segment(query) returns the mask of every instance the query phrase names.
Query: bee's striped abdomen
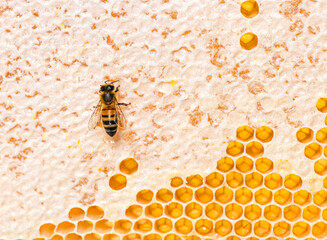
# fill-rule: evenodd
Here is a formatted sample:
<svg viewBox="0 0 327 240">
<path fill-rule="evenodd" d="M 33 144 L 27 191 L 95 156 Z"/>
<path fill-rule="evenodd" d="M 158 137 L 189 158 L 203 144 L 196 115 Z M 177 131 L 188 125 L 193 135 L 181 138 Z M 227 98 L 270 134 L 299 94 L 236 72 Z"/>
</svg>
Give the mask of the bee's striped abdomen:
<svg viewBox="0 0 327 240">
<path fill-rule="evenodd" d="M 113 137 L 116 133 L 118 127 L 116 119 L 117 121 L 116 111 L 114 106 L 109 106 L 105 105 L 102 109 L 102 120 L 103 126 L 109 136 Z"/>
</svg>

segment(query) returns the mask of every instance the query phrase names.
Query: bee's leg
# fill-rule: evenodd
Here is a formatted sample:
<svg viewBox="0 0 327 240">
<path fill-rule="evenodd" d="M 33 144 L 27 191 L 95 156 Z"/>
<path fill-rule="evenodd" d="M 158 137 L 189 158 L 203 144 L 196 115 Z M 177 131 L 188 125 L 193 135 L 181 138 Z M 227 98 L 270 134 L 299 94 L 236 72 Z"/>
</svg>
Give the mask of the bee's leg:
<svg viewBox="0 0 327 240">
<path fill-rule="evenodd" d="M 116 88 L 115 92 L 118 92 L 119 90 L 120 85 L 119 84 Z"/>
<path fill-rule="evenodd" d="M 120 105 L 127 106 L 132 104 L 130 103 L 126 104 L 128 103 L 118 103 L 118 105 Z"/>
</svg>

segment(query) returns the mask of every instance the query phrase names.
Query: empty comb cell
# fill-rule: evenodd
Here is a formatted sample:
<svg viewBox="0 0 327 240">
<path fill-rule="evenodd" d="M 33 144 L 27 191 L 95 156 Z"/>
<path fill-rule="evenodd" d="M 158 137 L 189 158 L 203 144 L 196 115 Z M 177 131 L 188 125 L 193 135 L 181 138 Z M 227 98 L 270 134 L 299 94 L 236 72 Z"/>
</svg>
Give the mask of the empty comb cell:
<svg viewBox="0 0 327 240">
<path fill-rule="evenodd" d="M 138 164 L 136 160 L 132 158 L 128 158 L 126 159 L 125 159 L 120 163 L 119 168 L 121 172 L 129 175 L 135 173 L 138 169 Z"/>
<path fill-rule="evenodd" d="M 219 236 L 223 237 L 227 235 L 232 232 L 233 227 L 231 223 L 227 220 L 220 220 L 215 223 L 215 231 L 218 235 Z"/>
<path fill-rule="evenodd" d="M 235 157 L 241 155 L 244 151 L 244 145 L 242 143 L 235 141 L 233 141 L 229 143 L 226 150 L 226 153 L 231 156 Z"/>
<path fill-rule="evenodd" d="M 175 225 L 175 229 L 177 233 L 184 234 L 188 234 L 192 231 L 193 227 L 193 225 L 191 221 L 189 219 L 185 218 L 182 218 L 177 221 L 176 221 Z"/>
<path fill-rule="evenodd" d="M 162 216 L 163 212 L 163 206 L 161 204 L 157 203 L 152 203 L 152 204 L 146 207 L 145 212 L 146 216 L 154 218 L 158 218 L 158 217 Z"/>
<path fill-rule="evenodd" d="M 304 128 L 301 128 L 297 131 L 296 136 L 297 140 L 302 143 L 307 143 L 311 141 L 312 141 L 314 133 L 312 129 L 306 127 L 302 127 Z"/>
<path fill-rule="evenodd" d="M 298 221 L 300 222 L 296 222 L 293 227 L 292 231 L 293 233 L 296 237 L 301 238 L 305 237 L 310 234 L 310 225 L 307 223 L 303 221 Z"/>
<path fill-rule="evenodd" d="M 224 176 L 221 174 L 217 172 L 214 172 L 210 174 L 206 177 L 205 181 L 207 185 L 213 188 L 219 187 L 224 181 Z"/>
<path fill-rule="evenodd" d="M 206 235 L 212 232 L 213 228 L 213 224 L 212 221 L 205 219 L 202 219 L 198 220 L 195 224 L 195 228 L 196 232 L 200 234 L 201 235 Z"/>
<path fill-rule="evenodd" d="M 140 191 L 139 191 L 136 196 L 136 198 L 137 202 L 138 202 L 142 204 L 146 204 L 151 202 L 154 194 L 153 193 L 151 190 L 145 189 Z"/>
<path fill-rule="evenodd" d="M 174 187 L 178 187 L 182 185 L 183 183 L 183 182 L 182 178 L 178 177 L 175 177 L 171 179 L 171 186 Z"/>
<path fill-rule="evenodd" d="M 236 169 L 241 172 L 245 173 L 251 171 L 253 168 L 253 164 L 254 166 L 253 160 L 245 156 L 238 158 L 236 162 Z"/>
<path fill-rule="evenodd" d="M 255 165 L 257 170 L 262 173 L 267 173 L 272 171 L 274 166 L 272 161 L 270 159 L 263 157 L 264 158 L 260 158 L 256 161 Z"/>
<path fill-rule="evenodd" d="M 261 217 L 262 211 L 261 207 L 255 204 L 250 204 L 252 205 L 247 205 L 244 210 L 244 216 L 248 219 L 252 221 L 259 219 Z"/>
<path fill-rule="evenodd" d="M 238 128 L 237 129 L 237 138 L 238 140 L 246 142 L 252 140 L 254 135 L 254 131 L 251 127 L 247 126 L 242 126 Z"/>
<path fill-rule="evenodd" d="M 242 13 L 244 17 L 248 18 L 252 18 L 256 16 L 259 12 L 259 7 L 257 2 L 253 0 L 248 0 L 250 1 L 245 1 L 241 3 L 241 13 Z"/>
<path fill-rule="evenodd" d="M 165 203 L 170 202 L 173 198 L 173 193 L 169 190 L 165 188 L 163 188 L 159 190 L 158 191 L 156 195 L 156 198 L 157 200 L 162 202 Z"/>
<path fill-rule="evenodd" d="M 246 153 L 252 157 L 257 158 L 257 157 L 261 157 L 262 156 L 264 152 L 264 148 L 260 142 L 256 141 L 251 141 L 253 142 L 249 142 L 246 146 Z"/>
<path fill-rule="evenodd" d="M 221 159 L 217 161 L 217 170 L 221 171 L 222 172 L 227 172 L 233 169 L 234 165 L 234 161 L 229 157 L 225 157 L 221 158 Z"/>
<path fill-rule="evenodd" d="M 198 174 L 196 175 L 192 175 L 186 178 L 186 184 L 189 186 L 194 187 L 198 187 L 202 185 L 203 183 L 203 177 Z"/>
<path fill-rule="evenodd" d="M 109 181 L 109 185 L 112 189 L 116 190 L 120 190 L 126 187 L 127 183 L 127 179 L 126 176 L 125 176 L 121 174 L 116 174 L 112 176 Z"/>
<path fill-rule="evenodd" d="M 181 203 L 173 202 L 172 202 L 168 205 L 166 205 L 165 210 L 166 215 L 170 216 L 168 217 L 176 218 L 180 217 L 183 213 L 183 205 L 179 204 Z"/>
</svg>

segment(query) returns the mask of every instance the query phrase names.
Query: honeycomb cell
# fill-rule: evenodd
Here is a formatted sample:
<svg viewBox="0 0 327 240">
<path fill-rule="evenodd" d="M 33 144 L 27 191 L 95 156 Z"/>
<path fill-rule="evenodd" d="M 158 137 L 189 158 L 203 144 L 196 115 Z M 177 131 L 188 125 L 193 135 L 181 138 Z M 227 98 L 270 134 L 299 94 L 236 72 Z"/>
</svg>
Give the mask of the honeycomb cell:
<svg viewBox="0 0 327 240">
<path fill-rule="evenodd" d="M 149 219 L 145 219 L 145 218 L 143 219 L 139 219 L 139 220 L 135 222 L 134 226 L 134 230 L 136 231 L 145 232 L 151 231 L 152 227 L 152 223 Z"/>
<path fill-rule="evenodd" d="M 241 204 L 245 204 L 249 203 L 252 199 L 253 196 L 252 191 L 245 187 L 243 187 L 239 189 L 235 192 L 235 198 L 236 202 L 240 203 Z"/>
<path fill-rule="evenodd" d="M 319 159 L 321 160 L 317 160 L 314 165 L 314 170 L 316 174 L 323 176 L 327 174 L 327 159 Z"/>
<path fill-rule="evenodd" d="M 184 234 L 188 234 L 192 231 L 193 227 L 192 223 L 189 219 L 185 218 L 182 218 L 177 221 L 176 221 L 175 225 L 175 229 L 177 233 Z"/>
<path fill-rule="evenodd" d="M 320 157 L 322 153 L 322 147 L 317 143 L 314 142 L 309 144 L 305 147 L 304 153 L 306 157 L 312 160 L 314 160 Z"/>
<path fill-rule="evenodd" d="M 275 191 L 274 197 L 274 201 L 280 205 L 285 205 L 291 202 L 292 198 L 292 193 L 285 189 L 281 189 L 276 192 Z"/>
<path fill-rule="evenodd" d="M 221 171 L 222 172 L 227 172 L 231 170 L 232 168 L 233 170 L 234 165 L 234 161 L 229 157 L 224 157 L 220 159 L 217 162 L 217 170 Z"/>
<path fill-rule="evenodd" d="M 234 228 L 236 234 L 243 237 L 247 236 L 251 233 L 252 229 L 252 225 L 249 221 L 245 220 L 240 220 L 235 223 Z"/>
<path fill-rule="evenodd" d="M 68 221 L 64 221 L 64 222 L 59 223 L 56 229 L 57 234 L 58 233 L 65 234 L 71 232 L 73 232 L 75 228 L 75 224 L 72 223 Z"/>
<path fill-rule="evenodd" d="M 235 157 L 241 155 L 244 151 L 244 145 L 242 143 L 235 141 L 233 141 L 229 143 L 226 150 L 226 153 L 231 156 Z"/>
<path fill-rule="evenodd" d="M 162 237 L 160 235 L 155 233 L 150 233 L 152 234 L 149 234 L 145 236 L 144 236 L 143 240 L 162 240 Z"/>
<path fill-rule="evenodd" d="M 240 173 L 234 171 L 229 173 L 228 173 L 226 177 L 227 184 L 231 187 L 234 188 L 236 188 L 242 185 L 243 185 L 243 175 Z"/>
<path fill-rule="evenodd" d="M 301 206 L 304 206 L 308 204 L 312 201 L 312 197 L 311 193 L 307 192 L 309 191 L 304 190 L 300 190 L 294 193 L 294 203 L 295 203 Z"/>
<path fill-rule="evenodd" d="M 61 235 L 57 235 L 57 234 L 53 236 L 49 239 L 52 240 L 64 240 L 64 239 Z M 35 238 L 34 240 L 36 240 Z"/>
<path fill-rule="evenodd" d="M 264 216 L 267 220 L 271 221 L 275 221 L 281 218 L 282 214 L 282 212 L 281 208 L 275 205 L 270 205 L 266 207 L 265 206 L 264 212 Z"/>
<path fill-rule="evenodd" d="M 118 240 L 121 238 L 116 234 L 106 234 L 103 236 L 103 240 Z"/>
<path fill-rule="evenodd" d="M 304 128 L 301 128 L 297 131 L 296 136 L 298 141 L 302 143 L 307 143 L 311 141 L 312 141 L 314 133 L 312 129 L 306 127 L 302 127 Z"/>
<path fill-rule="evenodd" d="M 241 172 L 245 173 L 251 171 L 253 168 L 253 164 L 254 166 L 253 160 L 245 156 L 241 156 L 243 157 L 238 158 L 236 162 L 236 169 Z"/>
<path fill-rule="evenodd" d="M 122 174 L 116 174 L 112 176 L 109 181 L 109 186 L 114 190 L 120 190 L 127 186 L 127 180 L 126 176 L 125 176 Z"/>
<path fill-rule="evenodd" d="M 103 217 L 104 216 L 104 212 L 102 208 L 98 206 L 90 206 L 87 211 L 87 214 L 86 214 L 88 218 L 93 220 L 97 220 Z"/>
<path fill-rule="evenodd" d="M 79 235 L 75 233 L 70 233 L 65 236 L 65 240 L 82 240 L 82 237 Z"/>
<path fill-rule="evenodd" d="M 256 47 L 258 43 L 258 37 L 253 33 L 249 32 L 244 34 L 243 34 L 240 39 L 240 44 L 242 48 L 246 50 L 250 50 Z"/>
<path fill-rule="evenodd" d="M 194 203 L 190 203 L 186 206 L 185 210 L 185 214 L 189 217 L 193 219 L 199 218 L 202 214 L 203 210 L 201 205 L 197 203 L 192 202 Z"/>
<path fill-rule="evenodd" d="M 294 174 L 290 174 L 286 176 L 284 180 L 284 186 L 289 189 L 291 190 L 295 190 L 301 187 L 302 185 L 302 181 L 301 177 L 298 176 Z"/>
<path fill-rule="evenodd" d="M 270 223 L 266 221 L 262 220 L 257 222 L 256 222 L 254 226 L 254 231 L 255 235 L 257 235 L 259 237 L 264 237 L 268 236 L 271 232 L 271 228 L 272 228 Z"/>
<path fill-rule="evenodd" d="M 54 224 L 50 223 L 45 223 L 47 224 L 43 224 L 39 229 L 39 233 L 40 235 L 48 238 L 52 236 L 54 233 L 56 226 Z"/>
<path fill-rule="evenodd" d="M 252 172 L 252 173 L 246 175 L 245 179 L 245 183 L 248 187 L 252 188 L 256 188 L 262 185 L 263 181 L 263 176 L 260 174 L 256 172 Z"/>
<path fill-rule="evenodd" d="M 72 221 L 77 221 L 83 218 L 84 218 L 85 214 L 85 211 L 83 209 L 76 207 L 77 208 L 73 208 L 69 211 L 68 216 L 68 218 Z"/>
<path fill-rule="evenodd" d="M 177 189 L 175 193 L 175 196 L 176 200 L 177 200 L 184 203 L 191 201 L 193 197 L 193 193 L 192 189 L 186 187 L 182 187 L 178 189 Z"/>
<path fill-rule="evenodd" d="M 237 128 L 237 133 L 236 135 L 238 140 L 246 142 L 252 139 L 254 135 L 254 131 L 251 127 L 247 126 L 242 126 Z"/>
<path fill-rule="evenodd" d="M 95 225 L 95 229 L 97 233 L 106 233 L 112 230 L 113 226 L 113 223 L 106 219 L 102 219 L 102 220 L 97 221 Z"/>
<path fill-rule="evenodd" d="M 327 112 L 327 98 L 321 98 L 317 101 L 316 106 L 316 107 L 318 110 L 319 111 L 324 113 Z"/>
<path fill-rule="evenodd" d="M 215 223 L 215 231 L 218 235 L 223 237 L 224 236 L 229 235 L 227 234 L 231 233 L 232 229 L 233 228 L 231 223 L 229 221 L 225 220 L 220 220 Z"/>
<path fill-rule="evenodd" d="M 222 184 L 224 180 L 224 176 L 221 174 L 217 172 L 214 172 L 210 174 L 206 177 L 206 184 L 211 187 L 214 188 L 218 187 Z"/>
<path fill-rule="evenodd" d="M 207 217 L 213 220 L 217 220 L 222 215 L 223 211 L 223 210 L 222 206 L 214 202 L 209 204 L 208 204 L 205 209 L 205 213 Z"/>
<path fill-rule="evenodd" d="M 165 203 L 170 202 L 173 198 L 173 193 L 169 190 L 165 188 L 160 189 L 157 193 L 156 196 L 156 198 L 157 200 L 162 202 Z"/>
<path fill-rule="evenodd" d="M 261 158 L 260 158 L 256 161 L 255 166 L 256 164 L 256 168 L 259 172 L 263 173 L 267 173 L 272 171 L 274 166 L 272 161 L 270 159 L 263 157 Z"/>
<path fill-rule="evenodd" d="M 229 219 L 236 220 L 240 218 L 243 212 L 243 208 L 239 205 L 235 203 L 232 203 L 228 205 L 225 208 L 225 214 Z"/>
<path fill-rule="evenodd" d="M 155 221 L 155 228 L 158 232 L 162 233 L 166 233 L 172 230 L 172 221 L 170 219 L 166 218 L 161 218 Z"/>
<path fill-rule="evenodd" d="M 320 239 L 325 238 L 327 235 L 327 224 L 323 222 L 318 222 L 314 224 L 312 228 L 312 234 L 316 237 Z"/>
<path fill-rule="evenodd" d="M 129 233 L 132 227 L 132 222 L 128 220 L 124 219 L 122 219 L 117 221 L 116 221 L 114 225 L 114 228 L 115 232 L 121 233 L 124 234 Z"/>
<path fill-rule="evenodd" d="M 90 234 L 86 234 L 84 237 L 84 240 L 101 240 L 101 236 L 95 233 L 88 233 Z"/>
<path fill-rule="evenodd" d="M 271 141 L 274 135 L 274 133 L 272 129 L 270 127 L 266 126 L 261 126 L 263 127 L 259 127 L 256 131 L 256 138 L 260 141 L 264 143 L 269 142 Z"/>
<path fill-rule="evenodd" d="M 250 221 L 256 220 L 261 217 L 261 211 L 262 213 L 261 207 L 257 206 L 259 205 L 252 204 L 247 206 L 246 206 L 244 210 L 244 215 L 247 219 L 252 220 Z"/>
<path fill-rule="evenodd" d="M 181 237 L 177 236 L 179 235 L 173 234 L 169 234 L 165 236 L 164 240 L 181 240 Z"/>
<path fill-rule="evenodd" d="M 291 205 L 287 206 L 284 210 L 284 218 L 289 221 L 293 221 L 298 220 L 301 216 L 301 210 L 298 206 L 294 205 Z"/>
<path fill-rule="evenodd" d="M 224 186 L 224 187 L 217 189 L 217 191 L 215 193 L 215 197 L 217 201 L 223 204 L 225 204 L 231 201 L 232 201 L 233 197 L 233 191 L 230 189 Z"/>
<path fill-rule="evenodd" d="M 186 178 L 186 184 L 189 186 L 194 187 L 198 187 L 202 185 L 203 183 L 203 177 L 198 174 L 194 175 L 192 175 Z"/>
<path fill-rule="evenodd" d="M 146 207 L 145 212 L 146 216 L 154 218 L 158 218 L 158 217 L 162 216 L 163 212 L 163 206 L 161 204 L 157 203 L 152 203 L 152 204 Z"/>
<path fill-rule="evenodd" d="M 306 236 L 310 233 L 310 225 L 307 223 L 303 221 L 298 221 L 300 222 L 296 222 L 293 227 L 292 231 L 295 236 L 299 238 L 302 238 Z"/>
<path fill-rule="evenodd" d="M 321 143 L 327 143 L 327 128 L 325 127 L 323 128 L 322 128 L 319 130 L 318 131 L 316 134 L 316 140 Z"/>
<path fill-rule="evenodd" d="M 212 201 L 213 197 L 213 193 L 212 190 L 206 187 L 202 187 L 198 189 L 195 192 L 195 199 L 200 202 L 203 203 L 207 203 L 211 201 Z"/>
<path fill-rule="evenodd" d="M 138 205 L 132 205 L 130 206 L 126 209 L 125 214 L 128 217 L 134 219 L 140 217 L 142 214 L 143 210 L 142 206 Z"/>
<path fill-rule="evenodd" d="M 124 173 L 129 175 L 135 173 L 138 169 L 138 164 L 136 160 L 132 158 L 128 158 L 121 161 L 121 162 L 119 166 L 120 171 Z"/>
<path fill-rule="evenodd" d="M 171 187 L 178 187 L 182 185 L 183 183 L 183 182 L 182 178 L 178 177 L 175 177 L 171 179 Z"/>
<path fill-rule="evenodd" d="M 270 189 L 276 189 L 281 187 L 283 183 L 283 179 L 282 178 L 279 174 L 275 173 L 272 173 L 268 175 L 265 178 L 265 186 L 269 188 Z"/>
<path fill-rule="evenodd" d="M 259 189 L 259 190 L 255 192 L 255 201 L 260 204 L 263 205 L 270 203 L 272 199 L 272 192 L 264 188 L 263 188 Z"/>
<path fill-rule="evenodd" d="M 327 204 L 327 191 L 325 190 L 321 190 L 319 191 L 315 193 L 314 192 L 313 200 L 315 204 L 321 207 L 325 207 Z"/>
<path fill-rule="evenodd" d="M 273 228 L 273 230 L 274 234 L 278 237 L 285 237 L 289 235 L 290 234 L 291 226 L 290 224 L 284 221 L 279 221 L 281 222 L 276 223 Z"/>
<path fill-rule="evenodd" d="M 212 221 L 205 219 L 202 219 L 198 220 L 195 224 L 195 228 L 196 232 L 200 234 L 201 235 L 206 235 L 212 232 L 213 228 L 213 224 Z"/>
<path fill-rule="evenodd" d="M 91 221 L 85 220 L 81 220 L 83 221 L 79 221 L 77 225 L 77 232 L 80 233 L 84 233 L 91 232 L 93 228 L 93 223 Z"/>
<path fill-rule="evenodd" d="M 264 152 L 264 148 L 261 143 L 256 141 L 253 141 L 249 143 L 246 146 L 246 153 L 252 157 L 256 158 L 262 156 Z"/>
<path fill-rule="evenodd" d="M 173 218 L 177 218 L 181 216 L 183 213 L 183 206 L 180 204 L 176 202 L 173 202 L 168 205 L 166 205 L 165 209 L 165 213 L 169 216 Z"/>
<path fill-rule="evenodd" d="M 310 205 L 306 207 L 305 207 L 303 211 L 303 218 L 310 222 L 313 222 L 319 219 L 320 217 L 320 212 L 321 212 L 320 208 L 319 208 L 314 205 Z"/>
<path fill-rule="evenodd" d="M 199 238 L 199 237 L 195 235 L 193 235 L 186 237 L 186 239 L 184 240 L 201 240 L 201 238 Z"/>
<path fill-rule="evenodd" d="M 248 18 L 252 18 L 256 16 L 259 12 L 259 7 L 256 1 L 252 0 L 247 0 L 249 1 L 243 1 L 245 2 L 241 3 L 241 13 L 242 13 L 244 17 Z"/>
<path fill-rule="evenodd" d="M 137 202 L 138 202 L 142 204 L 147 204 L 151 202 L 154 194 L 153 193 L 151 190 L 145 189 L 140 191 L 139 191 L 136 196 L 136 198 Z"/>
</svg>

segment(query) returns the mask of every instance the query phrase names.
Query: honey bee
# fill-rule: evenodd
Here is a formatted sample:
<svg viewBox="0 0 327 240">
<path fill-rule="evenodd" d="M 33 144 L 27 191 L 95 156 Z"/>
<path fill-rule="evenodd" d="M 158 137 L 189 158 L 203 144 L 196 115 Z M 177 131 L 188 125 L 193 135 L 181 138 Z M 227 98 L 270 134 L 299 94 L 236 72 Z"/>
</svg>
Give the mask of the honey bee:
<svg viewBox="0 0 327 240">
<path fill-rule="evenodd" d="M 104 85 L 100 85 L 100 91 L 99 89 L 100 97 L 99 101 L 89 121 L 88 126 L 90 130 L 95 128 L 99 124 L 102 119 L 102 124 L 108 135 L 112 137 L 116 134 L 118 127 L 125 128 L 126 124 L 126 120 L 122 111 L 119 105 L 127 106 L 131 104 L 119 103 L 117 99 L 117 94 L 120 86 L 116 87 L 112 84 L 119 81 L 109 82 L 108 84 L 107 80 Z"/>
</svg>

